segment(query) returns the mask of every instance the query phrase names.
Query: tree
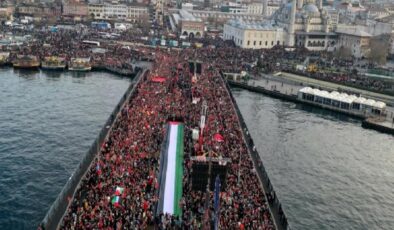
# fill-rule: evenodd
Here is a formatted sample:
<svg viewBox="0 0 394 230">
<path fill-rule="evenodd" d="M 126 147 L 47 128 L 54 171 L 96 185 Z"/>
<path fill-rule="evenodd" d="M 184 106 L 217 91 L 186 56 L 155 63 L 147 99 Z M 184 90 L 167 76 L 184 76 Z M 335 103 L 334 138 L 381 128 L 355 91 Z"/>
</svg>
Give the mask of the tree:
<svg viewBox="0 0 394 230">
<path fill-rule="evenodd" d="M 352 53 L 351 49 L 343 46 L 342 46 L 336 51 L 335 56 L 340 59 L 350 59 L 352 57 Z"/>
<path fill-rule="evenodd" d="M 371 38 L 370 41 L 370 51 L 368 55 L 368 58 L 370 62 L 378 64 L 384 64 L 386 63 L 390 48 L 390 41 L 391 37 L 387 34 L 383 34 L 383 35 L 376 36 Z"/>
</svg>

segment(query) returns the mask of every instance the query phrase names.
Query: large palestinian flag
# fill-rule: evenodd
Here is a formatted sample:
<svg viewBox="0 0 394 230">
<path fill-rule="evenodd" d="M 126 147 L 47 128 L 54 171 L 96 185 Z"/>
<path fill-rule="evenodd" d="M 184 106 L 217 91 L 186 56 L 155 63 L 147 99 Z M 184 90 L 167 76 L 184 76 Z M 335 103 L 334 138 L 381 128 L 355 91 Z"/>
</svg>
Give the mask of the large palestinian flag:
<svg viewBox="0 0 394 230">
<path fill-rule="evenodd" d="M 157 210 L 157 214 L 166 213 L 176 216 L 181 215 L 182 211 L 179 204 L 182 196 L 183 163 L 184 125 L 178 122 L 169 122 L 167 126 L 167 134 L 163 143 L 160 160 L 160 171 L 159 182 L 160 186 L 159 195 L 159 200 Z"/>
</svg>

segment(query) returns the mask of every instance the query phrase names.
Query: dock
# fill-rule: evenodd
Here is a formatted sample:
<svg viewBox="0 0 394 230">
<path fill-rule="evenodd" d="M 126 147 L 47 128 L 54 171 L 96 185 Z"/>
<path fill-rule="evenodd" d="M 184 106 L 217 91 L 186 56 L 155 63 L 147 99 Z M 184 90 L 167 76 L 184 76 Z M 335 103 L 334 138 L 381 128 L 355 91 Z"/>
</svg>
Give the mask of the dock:
<svg viewBox="0 0 394 230">
<path fill-rule="evenodd" d="M 331 110 L 337 112 L 362 120 L 362 127 L 372 129 L 384 133 L 390 134 L 394 134 L 394 107 L 388 107 L 386 115 L 382 116 L 370 117 L 363 114 L 352 113 L 351 111 L 347 111 L 342 109 L 338 109 L 322 105 L 322 104 L 311 103 L 307 101 L 299 99 L 297 95 L 298 91 L 306 85 L 298 82 L 297 83 L 287 80 L 283 80 L 283 81 L 278 78 L 272 77 L 268 77 L 264 78 L 245 80 L 240 80 L 236 81 L 227 79 L 229 85 L 234 87 L 248 90 L 252 92 L 260 93 L 271 97 L 288 101 L 305 104 Z"/>
<path fill-rule="evenodd" d="M 394 135 L 394 112 L 392 111 L 391 111 L 387 113 L 386 117 L 382 118 L 368 118 L 362 121 L 362 127 L 372 129 L 385 133 Z"/>
<path fill-rule="evenodd" d="M 285 81 L 292 84 L 301 84 L 305 86 L 310 86 L 314 88 L 321 88 L 330 91 L 340 91 L 351 92 L 352 94 L 356 94 L 361 95 L 368 98 L 385 102 L 388 106 L 394 106 L 394 96 L 380 93 L 352 87 L 346 85 L 342 85 L 337 83 L 330 82 L 312 78 L 285 72 L 279 72 L 272 75 L 264 75 L 264 77 L 279 81 Z"/>
</svg>

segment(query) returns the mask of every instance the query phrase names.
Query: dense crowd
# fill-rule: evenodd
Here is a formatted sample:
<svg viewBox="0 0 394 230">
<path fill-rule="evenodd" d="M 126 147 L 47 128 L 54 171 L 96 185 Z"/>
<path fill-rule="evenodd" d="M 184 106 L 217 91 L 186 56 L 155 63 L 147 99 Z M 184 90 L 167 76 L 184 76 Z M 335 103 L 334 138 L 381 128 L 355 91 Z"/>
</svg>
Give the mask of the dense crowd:
<svg viewBox="0 0 394 230">
<path fill-rule="evenodd" d="M 34 33 L 33 37 L 38 39 L 30 41 L 28 46 L 19 47 L 11 53 L 11 59 L 18 54 L 34 54 L 41 59 L 52 55 L 64 57 L 67 61 L 75 57 L 90 57 L 93 66 L 100 67 L 128 69 L 133 61 L 144 59 L 154 59 L 152 70 L 140 80 L 135 91 L 125 104 L 118 116 L 107 138 L 72 199 L 60 226 L 61 229 L 146 229 L 152 227 L 159 229 L 201 229 L 211 225 L 213 217 L 213 192 L 194 191 L 191 186 L 191 163 L 190 156 L 210 154 L 231 159 L 226 181 L 226 190 L 220 193 L 220 218 L 219 224 L 221 229 L 275 229 L 266 198 L 255 171 L 246 145 L 235 109 L 220 72 L 238 72 L 245 71 L 256 75 L 263 69 L 267 71 L 286 71 L 298 73 L 291 64 L 285 65 L 286 60 L 292 60 L 295 64 L 313 56 L 320 57 L 315 64 L 322 66 L 332 63 L 340 68 L 350 69 L 351 62 L 333 58 L 323 52 L 319 53 L 300 50 L 288 52 L 282 46 L 267 50 L 238 49 L 230 42 L 225 42 L 216 38 L 204 38 L 197 40 L 205 46 L 197 49 L 162 49 L 143 46 L 134 47 L 118 41 L 149 44 L 146 40 L 142 41 L 139 34 L 122 33 L 110 40 L 103 39 L 102 34 L 95 30 L 60 30 L 55 33 L 47 30 Z M 156 215 L 159 185 L 158 180 L 160 151 L 166 131 L 166 121 L 180 118 L 185 124 L 185 147 L 183 188 L 183 195 L 179 205 L 183 211 L 181 216 L 177 217 L 163 213 Z M 357 84 L 380 90 L 390 87 L 381 81 L 363 80 L 355 71 L 351 74 L 318 72 L 308 73 L 310 77 L 336 82 Z M 209 110 L 202 140 L 197 142 L 192 140 L 191 130 L 199 127 L 202 103 L 206 103 Z M 189 60 L 202 63 L 202 74 L 193 75 L 189 72 Z M 99 51 L 84 43 L 84 39 L 100 41 L 105 52 Z M 223 141 L 216 141 L 214 136 L 218 134 L 223 137 Z M 155 82 L 154 78 L 164 78 L 165 82 Z M 210 198 L 207 205 L 206 197 Z"/>
<path fill-rule="evenodd" d="M 144 229 L 154 225 L 159 229 L 201 229 L 205 224 L 207 210 L 211 210 L 213 205 L 212 198 L 208 209 L 205 205 L 205 193 L 192 190 L 190 182 L 190 156 L 202 154 L 201 147 L 185 144 L 184 181 L 183 197 L 180 205 L 183 210 L 182 216 L 176 217 L 165 214 L 155 216 L 155 205 L 158 200 L 157 196 L 160 148 L 165 134 L 165 124 L 169 119 L 182 118 L 186 128 L 185 143 L 191 142 L 191 128 L 198 127 L 200 120 L 200 112 L 203 101 L 207 104 L 209 113 L 204 134 L 203 146 L 204 152 L 214 152 L 215 156 L 229 157 L 232 161 L 227 177 L 226 188 L 221 194 L 220 225 L 222 229 L 270 229 L 274 228 L 265 197 L 256 175 L 243 138 L 241 129 L 229 95 L 215 63 L 209 64 L 209 58 L 191 50 L 182 53 L 162 51 L 156 53 L 156 61 L 150 74 L 141 80 L 136 91 L 120 113 L 108 137 L 72 200 L 61 225 L 62 229 Z M 187 61 L 198 57 L 204 63 L 202 73 L 195 77 L 190 74 Z M 216 142 L 213 137 L 218 132 L 224 137 L 224 142 Z M 154 77 L 166 77 L 165 83 L 153 82 Z M 121 199 L 114 203 L 113 198 L 116 193 Z M 208 219 L 212 218 L 212 212 L 208 211 Z M 198 98 L 197 103 L 193 103 Z"/>
<path fill-rule="evenodd" d="M 257 75 L 262 71 L 269 73 L 275 71 L 284 71 L 303 75 L 309 77 L 356 87 L 372 89 L 378 91 L 392 91 L 392 83 L 383 79 L 372 79 L 364 76 L 358 69 L 375 68 L 374 64 L 358 64 L 352 59 L 344 59 L 337 57 L 331 53 L 324 51 L 319 52 L 309 51 L 303 48 L 298 48 L 294 51 L 288 51 L 284 47 L 278 46 L 271 49 L 262 49 L 258 50 L 237 48 L 232 41 L 224 41 L 219 37 L 207 37 L 198 38 L 189 38 L 185 41 L 190 42 L 192 46 L 197 43 L 202 44 L 205 48 L 218 50 L 214 55 L 221 59 L 215 59 L 225 64 L 221 66 L 223 72 L 233 72 L 245 70 L 252 75 Z M 80 57 L 90 57 L 92 66 L 98 68 L 131 70 L 133 61 L 152 56 L 148 54 L 142 54 L 126 44 L 152 45 L 153 37 L 139 30 L 130 30 L 121 32 L 111 29 L 103 31 L 85 27 L 81 27 L 75 30 L 65 29 L 59 29 L 56 33 L 47 28 L 28 32 L 35 40 L 24 46 L 16 47 L 11 54 L 11 59 L 15 59 L 17 54 L 32 54 L 38 56 L 41 61 L 44 57 L 53 55 L 65 57 L 68 62 L 71 58 Z M 90 45 L 83 44 L 83 40 L 100 41 L 106 52 L 94 50 Z M 318 66 L 316 71 L 311 72 L 297 69 L 297 65 L 306 63 Z M 177 40 L 180 47 L 183 40 L 167 34 L 167 39 Z M 111 34 L 110 38 L 106 37 Z"/>
</svg>

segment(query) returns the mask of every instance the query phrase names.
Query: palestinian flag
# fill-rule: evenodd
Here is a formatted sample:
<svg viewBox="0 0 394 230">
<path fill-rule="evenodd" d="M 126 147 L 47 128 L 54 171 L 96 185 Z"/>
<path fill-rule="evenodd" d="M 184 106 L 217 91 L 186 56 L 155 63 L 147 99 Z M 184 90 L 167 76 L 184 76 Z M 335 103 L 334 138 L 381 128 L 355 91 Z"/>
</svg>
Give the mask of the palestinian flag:
<svg viewBox="0 0 394 230">
<path fill-rule="evenodd" d="M 157 214 L 163 213 L 167 213 L 178 217 L 182 212 L 179 204 L 182 196 L 183 163 L 184 137 L 184 124 L 177 122 L 169 122 L 167 129 L 167 134 L 162 147 L 160 161 L 159 192 L 159 200 L 157 210 Z"/>
<path fill-rule="evenodd" d="M 124 190 L 124 188 L 117 186 L 115 191 L 115 195 L 117 195 L 118 196 L 122 194 Z"/>
<path fill-rule="evenodd" d="M 114 196 L 111 201 L 112 205 L 116 206 L 114 207 L 119 207 L 120 205 L 120 197 L 118 196 Z"/>
</svg>

